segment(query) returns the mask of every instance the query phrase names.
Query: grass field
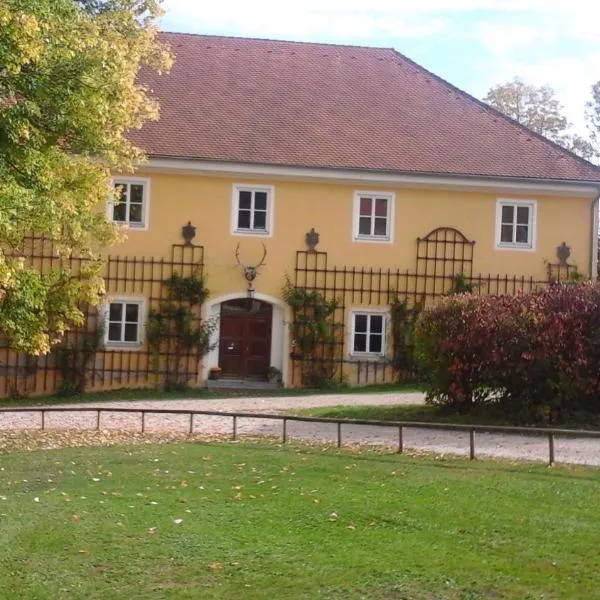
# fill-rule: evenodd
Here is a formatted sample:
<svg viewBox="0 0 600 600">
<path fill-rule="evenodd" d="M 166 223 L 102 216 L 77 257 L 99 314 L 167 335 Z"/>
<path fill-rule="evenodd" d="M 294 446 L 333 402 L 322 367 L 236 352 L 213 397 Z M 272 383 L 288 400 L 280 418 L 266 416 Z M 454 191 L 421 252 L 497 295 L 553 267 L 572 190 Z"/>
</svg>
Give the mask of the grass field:
<svg viewBox="0 0 600 600">
<path fill-rule="evenodd" d="M 591 599 L 600 597 L 600 564 L 597 501 L 600 490 L 600 471 L 580 468 L 553 468 L 497 462 L 478 462 L 343 451 L 250 444 L 189 444 L 76 449 L 0 454 L 0 598 L 15 599 L 272 599 L 474 600 L 479 599 Z"/>
</svg>

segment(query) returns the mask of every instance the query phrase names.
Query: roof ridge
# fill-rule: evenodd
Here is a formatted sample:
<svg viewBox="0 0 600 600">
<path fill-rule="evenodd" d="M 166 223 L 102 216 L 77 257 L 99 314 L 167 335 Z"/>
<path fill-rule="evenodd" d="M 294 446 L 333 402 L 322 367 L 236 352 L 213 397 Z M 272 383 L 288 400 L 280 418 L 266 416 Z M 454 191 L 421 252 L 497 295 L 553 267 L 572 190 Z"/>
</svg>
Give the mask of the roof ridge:
<svg viewBox="0 0 600 600">
<path fill-rule="evenodd" d="M 520 131 L 520 133 L 530 135 L 545 143 L 550 145 L 554 149 L 571 157 L 576 159 L 586 167 L 590 166 L 600 171 L 600 166 L 596 165 L 554 141 L 538 133 L 516 120 L 465 91 L 424 67 L 407 56 L 397 50 L 392 48 L 392 52 L 398 57 L 405 61 L 425 74 L 431 77 L 462 96 L 467 100 L 472 102 L 485 112 L 490 113 L 494 116 L 499 117 Z"/>
<path fill-rule="evenodd" d="M 386 46 L 374 46 L 355 44 L 346 44 L 331 42 L 321 42 L 270 38 L 227 35 L 215 34 L 208 34 L 188 32 L 181 32 L 161 30 L 159 34 L 165 34 L 182 36 L 199 37 L 218 39 L 267 42 L 281 43 L 297 45 L 304 45 L 321 46 L 343 48 L 352 48 L 378 50 L 395 51 L 394 49 Z"/>
</svg>

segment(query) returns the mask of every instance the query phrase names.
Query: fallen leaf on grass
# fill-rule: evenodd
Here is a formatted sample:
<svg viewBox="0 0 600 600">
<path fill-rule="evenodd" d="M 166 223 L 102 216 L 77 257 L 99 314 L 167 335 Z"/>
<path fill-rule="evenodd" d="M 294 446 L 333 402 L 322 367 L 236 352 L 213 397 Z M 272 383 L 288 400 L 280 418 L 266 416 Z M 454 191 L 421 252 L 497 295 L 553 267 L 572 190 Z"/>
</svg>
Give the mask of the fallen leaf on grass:
<svg viewBox="0 0 600 600">
<path fill-rule="evenodd" d="M 209 570 L 210 569 L 213 570 L 217 570 L 222 569 L 222 567 L 221 563 L 217 562 L 214 562 L 208 565 Z"/>
</svg>

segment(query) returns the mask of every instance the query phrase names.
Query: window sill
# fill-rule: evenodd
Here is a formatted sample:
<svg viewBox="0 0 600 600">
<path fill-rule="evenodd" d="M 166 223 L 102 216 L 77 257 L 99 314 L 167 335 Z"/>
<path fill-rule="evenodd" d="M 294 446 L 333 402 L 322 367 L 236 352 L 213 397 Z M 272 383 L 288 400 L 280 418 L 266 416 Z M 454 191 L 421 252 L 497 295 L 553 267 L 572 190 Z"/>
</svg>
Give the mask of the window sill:
<svg viewBox="0 0 600 600">
<path fill-rule="evenodd" d="M 368 243 L 379 243 L 390 244 L 393 242 L 389 236 L 354 236 L 353 241 L 359 243 L 363 242 Z"/>
<path fill-rule="evenodd" d="M 140 342 L 112 342 L 106 341 L 104 344 L 104 349 L 109 351 L 113 350 L 118 351 L 138 351 L 142 349 L 143 344 Z"/>
<path fill-rule="evenodd" d="M 138 223 L 130 223 L 122 221 L 116 221 L 112 220 L 111 222 L 116 225 L 124 229 L 138 231 L 146 231 L 148 228 L 146 224 Z"/>
<path fill-rule="evenodd" d="M 350 362 L 358 362 L 365 361 L 382 363 L 386 362 L 386 358 L 384 354 L 380 354 L 364 352 L 364 353 L 355 352 L 349 354 L 348 358 Z"/>
<path fill-rule="evenodd" d="M 530 244 L 517 244 L 501 243 L 497 243 L 495 247 L 496 250 L 507 250 L 528 251 L 530 252 L 536 249 Z"/>
<path fill-rule="evenodd" d="M 236 229 L 231 232 L 235 235 L 241 235 L 269 237 L 272 236 L 270 232 L 266 230 L 262 230 L 240 229 Z"/>
</svg>

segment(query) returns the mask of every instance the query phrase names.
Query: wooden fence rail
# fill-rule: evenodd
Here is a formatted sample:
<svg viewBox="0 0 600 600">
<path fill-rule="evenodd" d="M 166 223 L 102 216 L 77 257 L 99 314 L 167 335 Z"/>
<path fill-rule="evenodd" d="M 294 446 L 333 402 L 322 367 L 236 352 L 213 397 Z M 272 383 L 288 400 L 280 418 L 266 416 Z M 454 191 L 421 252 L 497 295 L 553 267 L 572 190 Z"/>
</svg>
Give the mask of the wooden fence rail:
<svg viewBox="0 0 600 600">
<path fill-rule="evenodd" d="M 151 414 L 187 415 L 189 419 L 189 435 L 194 431 L 194 418 L 200 416 L 232 418 L 232 440 L 238 439 L 238 421 L 243 418 L 282 421 L 282 442 L 287 443 L 289 439 L 288 422 L 301 422 L 336 425 L 337 433 L 337 446 L 342 447 L 342 429 L 344 425 L 358 425 L 397 429 L 398 435 L 397 452 L 402 454 L 404 447 L 404 429 L 422 429 L 464 432 L 469 434 L 469 458 L 473 461 L 476 457 L 476 433 L 510 434 L 548 437 L 548 464 L 552 465 L 555 461 L 555 452 L 554 443 L 556 437 L 581 438 L 593 438 L 600 439 L 600 431 L 566 429 L 455 424 L 405 421 L 377 421 L 362 419 L 343 419 L 262 413 L 174 409 L 156 409 L 92 407 L 55 407 L 51 408 L 0 408 L 0 414 L 15 413 L 32 413 L 40 415 L 40 429 L 46 430 L 46 414 L 51 413 L 96 413 L 95 429 L 100 430 L 102 413 L 116 413 L 139 414 L 141 418 L 140 431 L 146 432 L 146 415 Z"/>
</svg>

